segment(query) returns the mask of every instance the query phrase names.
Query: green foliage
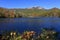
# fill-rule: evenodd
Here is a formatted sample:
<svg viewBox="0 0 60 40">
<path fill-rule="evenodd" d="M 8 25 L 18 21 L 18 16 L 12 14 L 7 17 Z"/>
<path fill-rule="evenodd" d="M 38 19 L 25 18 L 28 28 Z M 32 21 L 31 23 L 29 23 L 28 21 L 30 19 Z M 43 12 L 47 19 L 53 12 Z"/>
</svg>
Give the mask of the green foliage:
<svg viewBox="0 0 60 40">
<path fill-rule="evenodd" d="M 57 40 L 58 35 L 59 33 L 51 29 L 44 29 L 46 28 L 42 29 L 41 33 L 39 33 L 39 34 L 34 31 L 25 31 L 21 34 L 18 32 L 14 32 L 16 31 L 12 32 L 14 31 L 10 32 L 8 30 L 7 34 L 5 31 L 4 34 L 0 35 L 1 39 L 0 37 L 0 40 L 6 39 L 4 40 Z M 38 36 L 35 35 L 38 34 Z"/>
<path fill-rule="evenodd" d="M 43 40 L 56 40 L 56 36 L 57 32 L 52 30 L 50 30 L 42 29 L 42 33 L 40 35 L 40 39 Z"/>
<path fill-rule="evenodd" d="M 40 9 L 36 8 L 28 9 L 12 9 L 0 8 L 0 18 L 12 18 L 17 17 L 15 18 L 22 17 L 60 17 L 60 9 L 56 8 L 48 9 L 49 10 L 45 9 Z"/>
</svg>

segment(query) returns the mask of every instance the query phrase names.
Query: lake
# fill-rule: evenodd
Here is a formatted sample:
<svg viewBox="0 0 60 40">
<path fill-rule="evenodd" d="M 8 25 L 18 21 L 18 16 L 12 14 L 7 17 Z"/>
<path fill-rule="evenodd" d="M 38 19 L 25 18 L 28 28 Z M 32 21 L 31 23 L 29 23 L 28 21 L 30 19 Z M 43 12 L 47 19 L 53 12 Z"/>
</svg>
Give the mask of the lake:
<svg viewBox="0 0 60 40">
<path fill-rule="evenodd" d="M 22 33 L 24 31 L 29 30 L 27 31 L 31 30 L 30 31 L 32 30 L 37 32 L 37 33 L 41 31 L 41 28 L 52 28 L 58 32 L 60 32 L 60 18 L 54 17 L 56 18 L 48 17 L 50 18 L 46 17 L 43 17 L 45 18 L 39 17 L 41 18 L 0 18 L 0 31 L 17 31 Z"/>
</svg>

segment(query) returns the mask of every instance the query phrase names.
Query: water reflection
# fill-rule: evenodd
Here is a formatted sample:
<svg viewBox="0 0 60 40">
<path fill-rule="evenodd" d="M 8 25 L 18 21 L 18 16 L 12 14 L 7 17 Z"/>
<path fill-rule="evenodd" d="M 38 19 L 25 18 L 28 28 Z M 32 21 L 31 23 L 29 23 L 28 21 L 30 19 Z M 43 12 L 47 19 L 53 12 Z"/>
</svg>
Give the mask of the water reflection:
<svg viewBox="0 0 60 40">
<path fill-rule="evenodd" d="M 60 31 L 60 18 L 1 18 L 0 21 L 0 30 L 13 30 L 17 31 L 22 32 L 25 30 L 33 30 L 39 32 L 41 31 L 39 30 L 43 27 L 50 28 L 52 28 L 50 27 L 55 28 L 55 31 L 56 29 L 59 33 Z"/>
</svg>

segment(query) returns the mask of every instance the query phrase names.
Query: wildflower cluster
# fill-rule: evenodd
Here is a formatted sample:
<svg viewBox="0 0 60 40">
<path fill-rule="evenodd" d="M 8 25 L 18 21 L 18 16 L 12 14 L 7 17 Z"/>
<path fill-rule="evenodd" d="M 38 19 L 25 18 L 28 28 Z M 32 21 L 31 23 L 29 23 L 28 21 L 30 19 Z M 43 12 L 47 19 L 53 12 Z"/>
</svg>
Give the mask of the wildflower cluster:
<svg viewBox="0 0 60 40">
<path fill-rule="evenodd" d="M 42 32 L 38 34 L 40 35 L 36 36 L 37 33 L 34 31 L 25 31 L 21 34 L 16 32 L 10 32 L 9 35 L 0 35 L 0 40 L 57 40 L 57 32 L 53 30 L 50 30 L 42 29 Z"/>
</svg>

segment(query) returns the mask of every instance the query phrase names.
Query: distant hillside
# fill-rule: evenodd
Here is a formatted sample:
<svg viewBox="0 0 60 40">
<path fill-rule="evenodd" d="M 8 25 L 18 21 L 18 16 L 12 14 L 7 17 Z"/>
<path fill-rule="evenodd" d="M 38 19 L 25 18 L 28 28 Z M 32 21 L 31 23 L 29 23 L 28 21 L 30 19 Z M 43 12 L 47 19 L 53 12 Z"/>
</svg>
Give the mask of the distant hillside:
<svg viewBox="0 0 60 40">
<path fill-rule="evenodd" d="M 10 9 L 0 7 L 0 18 L 17 18 L 21 17 L 19 18 L 24 17 L 60 17 L 60 9 L 56 8 L 49 9 L 45 9 L 41 7 L 37 7 L 27 8 L 23 8 L 25 9 L 20 8 L 16 9 L 18 8 Z"/>
</svg>

